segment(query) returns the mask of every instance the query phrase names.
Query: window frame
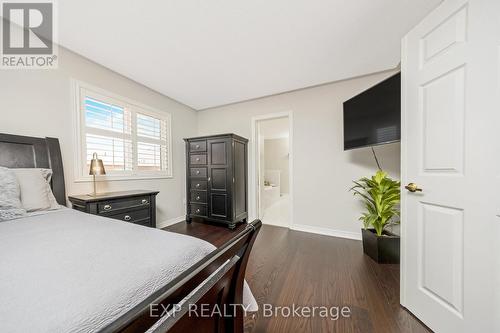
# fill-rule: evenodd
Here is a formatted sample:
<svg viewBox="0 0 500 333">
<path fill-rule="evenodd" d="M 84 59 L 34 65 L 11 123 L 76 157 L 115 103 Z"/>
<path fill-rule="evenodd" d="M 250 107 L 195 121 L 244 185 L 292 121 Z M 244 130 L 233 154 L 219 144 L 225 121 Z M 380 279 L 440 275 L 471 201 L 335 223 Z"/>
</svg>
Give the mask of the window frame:
<svg viewBox="0 0 500 333">
<path fill-rule="evenodd" d="M 152 179 L 166 179 L 173 178 L 172 141 L 172 115 L 168 112 L 160 111 L 131 99 L 91 85 L 77 80 L 72 80 L 74 96 L 74 114 L 75 152 L 75 182 L 85 182 L 92 181 L 93 177 L 88 174 L 87 165 L 86 137 L 85 106 L 85 92 L 90 97 L 123 107 L 131 112 L 131 126 L 132 128 L 130 136 L 132 143 L 133 154 L 132 161 L 133 169 L 116 172 L 110 172 L 105 175 L 97 177 L 97 181 L 131 180 Z M 154 117 L 166 122 L 166 154 L 167 166 L 166 170 L 154 171 L 141 171 L 137 169 L 137 150 L 136 146 L 138 142 L 136 118 L 136 114 L 142 114 L 148 116 Z"/>
</svg>

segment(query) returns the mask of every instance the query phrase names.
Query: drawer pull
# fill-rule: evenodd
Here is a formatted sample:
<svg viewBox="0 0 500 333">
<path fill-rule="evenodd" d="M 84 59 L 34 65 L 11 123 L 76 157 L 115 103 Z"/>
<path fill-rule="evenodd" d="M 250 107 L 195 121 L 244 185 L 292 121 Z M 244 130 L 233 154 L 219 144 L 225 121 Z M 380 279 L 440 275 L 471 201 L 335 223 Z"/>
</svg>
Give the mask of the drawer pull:
<svg viewBox="0 0 500 333">
<path fill-rule="evenodd" d="M 142 199 L 141 204 L 143 204 L 144 205 L 149 203 L 148 200 L 144 199 Z"/>
<path fill-rule="evenodd" d="M 200 213 L 200 209 L 198 209 L 200 208 L 196 209 L 196 213 Z"/>
<path fill-rule="evenodd" d="M 197 170 L 196 173 L 198 176 L 200 174 L 200 170 Z"/>
<path fill-rule="evenodd" d="M 196 200 L 200 200 L 200 196 L 198 196 L 197 195 Z"/>
<path fill-rule="evenodd" d="M 132 219 L 131 216 L 127 215 L 125 216 L 124 217 L 125 222 L 126 221 L 130 221 Z"/>
<path fill-rule="evenodd" d="M 200 160 L 199 156 L 197 159 L 196 157 L 196 161 L 199 162 Z"/>
<path fill-rule="evenodd" d="M 200 147 L 200 145 L 198 144 L 194 147 L 197 149 L 201 148 Z"/>
<path fill-rule="evenodd" d="M 196 186 L 196 188 L 199 188 L 200 187 L 200 183 L 197 183 Z"/>
<path fill-rule="evenodd" d="M 112 206 L 108 204 L 104 206 L 103 209 L 106 210 L 111 210 L 112 208 Z"/>
</svg>

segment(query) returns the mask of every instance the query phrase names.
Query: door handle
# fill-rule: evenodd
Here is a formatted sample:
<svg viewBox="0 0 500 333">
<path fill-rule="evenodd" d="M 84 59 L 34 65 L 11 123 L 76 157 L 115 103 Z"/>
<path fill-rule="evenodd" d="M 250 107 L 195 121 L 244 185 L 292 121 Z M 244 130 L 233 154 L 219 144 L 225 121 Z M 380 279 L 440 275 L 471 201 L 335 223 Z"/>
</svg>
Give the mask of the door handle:
<svg viewBox="0 0 500 333">
<path fill-rule="evenodd" d="M 418 185 L 414 183 L 410 183 L 404 187 L 409 191 L 413 193 L 416 192 L 420 192 L 424 191 L 420 188 L 418 188 Z"/>
</svg>

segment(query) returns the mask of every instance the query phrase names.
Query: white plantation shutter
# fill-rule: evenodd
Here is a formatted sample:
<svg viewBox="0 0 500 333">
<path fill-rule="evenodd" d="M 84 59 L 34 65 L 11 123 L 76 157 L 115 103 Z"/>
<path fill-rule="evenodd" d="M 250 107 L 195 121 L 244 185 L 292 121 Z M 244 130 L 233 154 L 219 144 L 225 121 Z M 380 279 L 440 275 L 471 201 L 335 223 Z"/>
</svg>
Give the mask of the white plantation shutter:
<svg viewBox="0 0 500 333">
<path fill-rule="evenodd" d="M 137 133 L 136 131 L 137 141 L 137 166 L 138 170 L 147 171 L 156 171 L 168 169 L 167 125 L 167 121 L 165 119 L 161 119 L 140 113 L 136 113 Z"/>
<path fill-rule="evenodd" d="M 131 124 L 131 114 L 125 107 L 113 104 L 91 97 L 87 93 L 84 99 L 85 137 L 86 149 L 86 166 L 88 168 L 94 152 L 102 159 L 107 171 L 111 172 L 116 171 L 132 171 L 133 167 L 133 150 Z"/>
<path fill-rule="evenodd" d="M 80 117 L 81 121 L 80 128 L 82 140 L 81 155 L 83 159 L 82 163 L 83 175 L 88 174 L 89 165 L 94 152 L 102 159 L 108 175 L 121 177 L 134 176 L 171 176 L 170 127 L 170 116 L 166 113 L 152 111 L 116 97 L 110 97 L 102 93 L 98 93 L 86 88 L 80 88 L 80 95 L 81 104 Z"/>
</svg>

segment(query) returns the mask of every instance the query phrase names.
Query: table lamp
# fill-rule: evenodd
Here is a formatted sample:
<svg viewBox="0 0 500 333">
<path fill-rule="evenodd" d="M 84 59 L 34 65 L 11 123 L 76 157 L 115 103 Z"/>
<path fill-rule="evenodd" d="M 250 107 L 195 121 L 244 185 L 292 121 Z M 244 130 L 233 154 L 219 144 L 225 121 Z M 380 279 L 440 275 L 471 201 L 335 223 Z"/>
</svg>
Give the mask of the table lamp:
<svg viewBox="0 0 500 333">
<path fill-rule="evenodd" d="M 96 175 L 104 175 L 106 174 L 104 166 L 102 160 L 98 158 L 98 157 L 97 153 L 93 153 L 93 157 L 91 161 L 90 162 L 90 168 L 89 175 L 93 175 L 93 187 L 94 191 L 93 192 L 93 196 L 97 196 L 96 189 Z"/>
</svg>

